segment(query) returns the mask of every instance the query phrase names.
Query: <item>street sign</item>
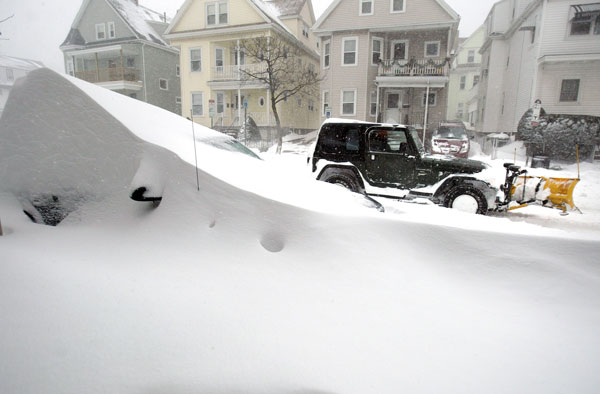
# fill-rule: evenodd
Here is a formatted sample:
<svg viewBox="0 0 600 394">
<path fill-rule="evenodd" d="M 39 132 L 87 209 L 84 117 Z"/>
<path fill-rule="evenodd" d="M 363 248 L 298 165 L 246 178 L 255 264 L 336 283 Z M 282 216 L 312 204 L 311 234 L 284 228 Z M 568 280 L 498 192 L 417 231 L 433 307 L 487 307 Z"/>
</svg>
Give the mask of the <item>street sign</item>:
<svg viewBox="0 0 600 394">
<path fill-rule="evenodd" d="M 210 118 L 214 118 L 216 115 L 216 104 L 215 100 L 209 99 L 209 116 Z"/>
<path fill-rule="evenodd" d="M 331 118 L 332 113 L 331 108 L 327 107 L 325 109 L 325 115 L 327 119 Z"/>
<path fill-rule="evenodd" d="M 243 100 L 243 106 L 244 108 L 248 108 L 248 101 L 245 97 Z"/>
</svg>

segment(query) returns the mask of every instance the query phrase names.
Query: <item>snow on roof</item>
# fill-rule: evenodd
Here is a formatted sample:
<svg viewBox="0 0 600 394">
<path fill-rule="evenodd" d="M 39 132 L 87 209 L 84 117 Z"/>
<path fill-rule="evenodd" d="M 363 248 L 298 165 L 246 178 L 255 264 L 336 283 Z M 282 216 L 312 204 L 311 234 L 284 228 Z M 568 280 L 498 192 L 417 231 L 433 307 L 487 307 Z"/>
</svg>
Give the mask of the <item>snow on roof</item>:
<svg viewBox="0 0 600 394">
<path fill-rule="evenodd" d="M 280 17 L 286 16 L 299 15 L 307 0 L 262 0 L 263 2 L 268 4 L 276 9 Z"/>
<path fill-rule="evenodd" d="M 138 6 L 132 0 L 107 0 L 126 22 L 139 38 L 154 42 L 154 43 L 167 46 L 167 44 L 153 28 L 148 22 L 148 20 L 155 22 L 163 22 L 156 16 L 160 14 L 145 7 Z"/>
<path fill-rule="evenodd" d="M 0 66 L 8 68 L 26 70 L 33 70 L 39 68 L 44 67 L 43 63 L 38 61 L 7 56 L 0 55 Z"/>
<path fill-rule="evenodd" d="M 295 36 L 293 32 L 282 22 L 280 18 L 282 10 L 278 5 L 278 1 L 255 0 L 251 0 L 267 17 L 277 24 L 287 32 Z"/>
</svg>

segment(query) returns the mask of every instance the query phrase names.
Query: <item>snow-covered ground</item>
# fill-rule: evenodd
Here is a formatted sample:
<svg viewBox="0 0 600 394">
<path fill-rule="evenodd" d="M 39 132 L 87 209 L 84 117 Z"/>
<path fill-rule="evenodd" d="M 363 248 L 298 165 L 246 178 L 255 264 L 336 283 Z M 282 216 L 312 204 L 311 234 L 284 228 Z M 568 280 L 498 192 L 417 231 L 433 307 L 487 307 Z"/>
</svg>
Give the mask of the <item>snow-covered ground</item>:
<svg viewBox="0 0 600 394">
<path fill-rule="evenodd" d="M 221 149 L 230 146 L 211 131 L 195 125 L 199 168 L 197 189 L 191 122 L 145 104 L 41 69 L 16 85 L 0 123 L 0 218 L 5 234 L 0 239 L 0 393 L 399 393 L 542 393 L 557 392 L 596 393 L 600 387 L 600 276 L 597 219 L 581 219 L 597 214 L 598 181 L 598 166 L 584 164 L 575 200 L 584 213 L 560 217 L 548 208 L 490 217 L 463 214 L 439 207 L 386 201 L 386 214 L 365 206 L 364 201 L 340 188 L 310 180 L 304 154 L 264 155 L 264 162 Z M 34 224 L 23 214 L 23 200 L 43 191 L 73 198 L 76 209 L 57 227 Z M 143 183 L 164 197 L 160 206 L 130 200 L 129 192 Z M 296 142 L 289 147 L 301 152 L 306 149 Z"/>
</svg>

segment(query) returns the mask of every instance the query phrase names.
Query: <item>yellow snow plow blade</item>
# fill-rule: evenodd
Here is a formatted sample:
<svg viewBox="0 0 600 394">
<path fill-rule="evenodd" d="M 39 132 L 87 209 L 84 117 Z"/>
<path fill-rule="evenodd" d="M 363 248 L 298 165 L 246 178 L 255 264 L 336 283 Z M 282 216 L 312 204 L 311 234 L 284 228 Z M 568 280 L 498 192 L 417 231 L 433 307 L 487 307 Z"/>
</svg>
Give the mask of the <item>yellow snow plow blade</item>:
<svg viewBox="0 0 600 394">
<path fill-rule="evenodd" d="M 577 178 L 551 178 L 540 177 L 545 179 L 544 189 L 549 189 L 550 193 L 547 198 L 553 206 L 561 209 L 566 213 L 566 205 L 570 206 L 571 209 L 577 209 L 573 200 L 573 192 L 575 187 L 580 180 Z"/>
</svg>

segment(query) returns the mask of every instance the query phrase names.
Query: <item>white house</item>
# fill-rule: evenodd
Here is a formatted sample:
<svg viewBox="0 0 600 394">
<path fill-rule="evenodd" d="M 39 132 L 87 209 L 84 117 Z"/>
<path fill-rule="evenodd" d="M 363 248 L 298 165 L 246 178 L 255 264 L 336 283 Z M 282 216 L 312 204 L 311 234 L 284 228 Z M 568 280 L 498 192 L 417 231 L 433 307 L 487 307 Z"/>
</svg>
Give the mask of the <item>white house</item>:
<svg viewBox="0 0 600 394">
<path fill-rule="evenodd" d="M 503 0 L 494 5 L 485 22 L 486 38 L 481 50 L 482 58 L 482 76 L 478 97 L 479 118 L 476 125 L 478 130 L 485 132 L 514 132 L 522 115 L 538 98 L 547 113 L 589 115 L 600 116 L 600 2 L 577 0 Z"/>
<path fill-rule="evenodd" d="M 45 67 L 42 63 L 37 61 L 12 57 L 8 56 L 0 55 L 0 115 L 1 115 L 8 98 L 11 89 L 17 79 L 24 76 L 31 71 L 38 68 Z"/>
</svg>

